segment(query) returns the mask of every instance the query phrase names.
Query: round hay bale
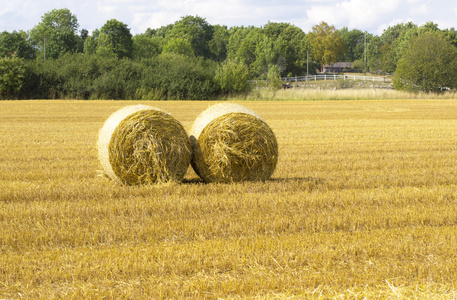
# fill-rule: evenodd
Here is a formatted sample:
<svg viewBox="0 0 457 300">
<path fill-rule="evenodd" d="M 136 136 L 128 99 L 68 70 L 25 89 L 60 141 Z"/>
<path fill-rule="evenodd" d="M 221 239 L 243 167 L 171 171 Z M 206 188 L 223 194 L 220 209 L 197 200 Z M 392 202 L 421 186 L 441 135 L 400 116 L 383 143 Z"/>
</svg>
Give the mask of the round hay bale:
<svg viewBox="0 0 457 300">
<path fill-rule="evenodd" d="M 194 123 L 191 131 L 192 155 L 191 165 L 197 174 L 206 182 L 264 181 L 270 178 L 274 171 L 278 158 L 278 147 L 276 138 L 272 130 L 262 118 L 254 112 L 241 105 L 224 103 L 213 105 L 199 115 Z"/>
<path fill-rule="evenodd" d="M 139 105 L 133 105 L 122 108 L 111 115 L 106 121 L 99 133 L 98 146 L 99 159 L 106 174 L 115 181 L 128 185 L 163 183 L 173 181 L 181 181 L 186 173 L 191 160 L 191 147 L 189 138 L 183 126 L 169 114 L 151 106 Z"/>
</svg>

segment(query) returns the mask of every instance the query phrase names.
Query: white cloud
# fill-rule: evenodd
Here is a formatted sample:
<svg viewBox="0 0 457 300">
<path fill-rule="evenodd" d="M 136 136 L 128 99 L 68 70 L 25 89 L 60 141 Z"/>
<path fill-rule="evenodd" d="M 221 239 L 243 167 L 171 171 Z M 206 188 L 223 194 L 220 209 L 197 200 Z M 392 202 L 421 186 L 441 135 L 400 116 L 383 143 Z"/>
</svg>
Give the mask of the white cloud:
<svg viewBox="0 0 457 300">
<path fill-rule="evenodd" d="M 430 11 L 428 5 L 424 3 L 416 6 L 414 6 L 412 7 L 409 12 L 410 15 L 425 15 Z"/>
<path fill-rule="evenodd" d="M 81 28 L 91 31 L 101 27 L 109 20 L 114 18 L 127 24 L 134 34 L 145 32 L 147 27 L 156 28 L 176 22 L 184 15 L 197 15 L 206 19 L 208 23 L 232 26 L 250 25 L 259 26 L 265 25 L 268 21 L 289 23 L 301 27 L 305 32 L 310 31 L 312 26 L 324 21 L 338 28 L 345 26 L 351 29 L 355 28 L 375 34 L 379 34 L 390 25 L 410 21 L 419 25 L 431 20 L 443 28 L 457 27 L 457 6 L 455 0 L 293 0 L 285 1 L 275 0 L 176 0 L 171 1 L 167 0 L 46 0 L 35 1 L 31 0 L 15 1 L 1 0 L 5 3 L 0 6 L 0 31 L 25 30 L 30 30 L 41 21 L 41 16 L 53 9 L 67 8 L 77 16 Z"/>
<path fill-rule="evenodd" d="M 307 11 L 307 15 L 313 24 L 317 24 L 323 21 L 333 25 L 338 28 L 345 26 L 358 29 L 365 30 L 371 29 L 378 26 L 376 25 L 385 20 L 398 8 L 398 0 L 375 1 L 359 0 L 347 0 L 345 1 L 340 1 L 331 5 L 317 5 L 313 6 Z"/>
</svg>

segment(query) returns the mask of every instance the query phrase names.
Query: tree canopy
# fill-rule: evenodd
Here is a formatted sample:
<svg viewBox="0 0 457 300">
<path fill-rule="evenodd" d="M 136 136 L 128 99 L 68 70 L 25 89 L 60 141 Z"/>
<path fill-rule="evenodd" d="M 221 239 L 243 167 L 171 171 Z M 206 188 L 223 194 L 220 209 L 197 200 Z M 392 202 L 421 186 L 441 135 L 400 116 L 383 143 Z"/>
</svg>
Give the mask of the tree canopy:
<svg viewBox="0 0 457 300">
<path fill-rule="evenodd" d="M 429 22 L 419 26 L 411 22 L 397 24 L 389 27 L 379 36 L 354 28 L 337 28 L 324 22 L 313 26 L 311 31 L 307 32 L 292 24 L 280 22 L 269 22 L 263 26 L 237 26 L 229 27 L 219 24 L 211 24 L 199 16 L 185 16 L 174 22 L 157 28 L 147 28 L 144 33 L 132 34 L 127 24 L 115 19 L 108 20 L 102 27 L 90 31 L 81 29 L 76 16 L 65 8 L 45 13 L 38 24 L 29 31 L 0 32 L 0 57 L 4 68 L 2 88 L 8 91 L 8 97 L 83 97 L 145 98 L 149 95 L 154 98 L 180 98 L 184 95 L 203 95 L 195 89 L 202 89 L 213 95 L 236 93 L 246 90 L 248 86 L 234 79 L 236 75 L 246 81 L 252 79 L 271 80 L 271 78 L 297 76 L 316 73 L 324 65 L 341 61 L 352 62 L 358 71 L 397 74 L 396 88 L 432 90 L 454 86 L 446 79 L 453 78 L 453 73 L 440 74 L 453 70 L 450 56 L 435 56 L 431 59 L 419 58 L 418 38 L 428 38 L 427 43 L 446 43 L 446 55 L 457 48 L 457 32 L 454 28 L 439 29 L 437 24 Z M 149 74 L 149 68 L 156 68 L 154 75 L 165 65 L 171 70 L 162 71 L 161 76 L 175 76 L 175 78 L 163 78 Z M 5 71 L 9 65 L 19 66 L 15 76 Z M 419 84 L 412 74 L 422 74 L 424 81 Z M 185 79 L 186 84 L 176 84 L 178 78 Z M 88 69 L 83 71 L 76 62 Z M 217 86 L 209 88 L 209 81 Z M 192 69 L 188 62 L 196 64 Z M 20 88 L 11 88 L 15 84 Z M 433 33 L 432 39 L 427 35 Z"/>
<path fill-rule="evenodd" d="M 338 34 L 338 32 L 333 25 L 329 25 L 325 22 L 321 22 L 320 24 L 312 27 L 312 31 L 308 33 L 308 37 L 311 44 L 313 56 L 319 65 L 324 65 L 339 61 L 339 60 L 343 59 L 345 53 L 347 49 L 347 47 L 342 36 Z"/>
<path fill-rule="evenodd" d="M 71 13 L 69 9 L 55 9 L 42 15 L 42 21 L 30 31 L 30 38 L 33 44 L 37 45 L 43 52 L 43 56 L 47 56 L 50 58 L 56 58 L 66 53 L 77 49 L 78 41 L 77 30 L 79 27 L 77 17 Z"/>
<path fill-rule="evenodd" d="M 457 48 L 452 45 L 450 41 L 446 40 L 443 36 L 436 32 L 427 32 L 420 35 L 413 37 L 409 43 L 397 66 L 394 84 L 395 88 L 415 91 L 438 92 L 445 88 L 457 88 Z"/>
</svg>

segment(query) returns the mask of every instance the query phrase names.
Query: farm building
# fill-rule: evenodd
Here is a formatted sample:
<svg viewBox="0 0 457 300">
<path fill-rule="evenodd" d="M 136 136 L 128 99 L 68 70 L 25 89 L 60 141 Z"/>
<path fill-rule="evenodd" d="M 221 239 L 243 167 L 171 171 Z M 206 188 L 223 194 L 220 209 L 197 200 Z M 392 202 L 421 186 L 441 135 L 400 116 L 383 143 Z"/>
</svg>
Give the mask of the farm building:
<svg viewBox="0 0 457 300">
<path fill-rule="evenodd" d="M 326 73 L 338 73 L 342 72 L 346 69 L 351 69 L 353 64 L 352 62 L 338 62 L 334 63 L 326 65 L 323 66 L 323 72 Z"/>
</svg>

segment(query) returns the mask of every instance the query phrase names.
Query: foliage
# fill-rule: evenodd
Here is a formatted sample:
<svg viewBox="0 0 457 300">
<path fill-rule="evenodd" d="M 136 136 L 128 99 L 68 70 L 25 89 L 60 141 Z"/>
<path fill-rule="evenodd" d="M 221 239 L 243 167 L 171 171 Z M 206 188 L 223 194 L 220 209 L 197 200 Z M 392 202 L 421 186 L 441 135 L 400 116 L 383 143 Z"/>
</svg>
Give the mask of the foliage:
<svg viewBox="0 0 457 300">
<path fill-rule="evenodd" d="M 0 34 L 0 57 L 8 57 L 14 54 L 19 58 L 30 59 L 34 59 L 36 56 L 36 50 L 33 46 L 28 39 L 27 33 L 23 31 L 14 31 L 11 33 L 5 31 Z"/>
<path fill-rule="evenodd" d="M 306 74 L 307 68 L 307 54 L 311 51 L 311 46 L 309 41 L 305 33 L 299 28 L 293 25 L 289 25 L 282 30 L 279 35 L 277 40 L 277 44 L 281 45 L 282 48 L 277 47 L 276 49 L 281 49 L 284 60 L 285 65 L 282 71 L 280 69 L 282 75 L 294 75 L 298 76 L 301 74 Z M 309 71 L 309 74 L 315 74 L 315 68 L 311 61 L 312 66 Z"/>
<path fill-rule="evenodd" d="M 136 59 L 145 59 L 154 57 L 161 53 L 162 37 L 150 36 L 146 34 L 138 34 L 133 37 L 133 57 Z"/>
<path fill-rule="evenodd" d="M 175 23 L 173 27 L 166 33 L 165 39 L 171 39 L 174 45 L 178 44 L 177 51 L 169 51 L 174 53 L 183 54 L 181 49 L 189 50 L 185 49 L 189 46 L 192 48 L 191 55 L 201 56 L 205 58 L 211 58 L 211 53 L 209 49 L 209 43 L 213 36 L 213 27 L 203 18 L 196 16 L 185 16 Z M 181 46 L 177 41 L 183 40 L 190 45 Z"/>
<path fill-rule="evenodd" d="M 160 96 L 160 99 L 200 100 L 204 100 L 211 99 L 220 93 L 220 88 L 214 81 L 217 64 L 201 57 L 190 57 L 172 53 L 164 53 L 151 60 L 141 62 L 144 67 L 142 74 L 140 90 L 141 90 L 141 98 L 150 93 Z"/>
<path fill-rule="evenodd" d="M 28 32 L 0 32 L 0 57 L 8 57 L 13 54 L 26 60 L 22 88 L 14 89 L 16 98 L 33 97 L 80 97 L 84 98 L 105 97 L 149 98 L 160 99 L 169 97 L 179 99 L 185 94 L 201 95 L 201 89 L 209 91 L 207 96 L 198 96 L 206 99 L 215 97 L 219 91 L 224 95 L 233 92 L 231 88 L 221 88 L 221 77 L 210 79 L 216 86 L 208 88 L 208 74 L 216 75 L 217 63 L 227 67 L 236 61 L 248 70 L 247 78 L 266 80 L 273 65 L 282 77 L 300 76 L 314 73 L 325 64 L 340 61 L 352 61 L 360 70 L 386 74 L 392 74 L 408 48 L 412 39 L 427 32 L 438 33 L 457 48 L 457 31 L 453 28 L 440 30 L 437 24 L 429 22 L 419 27 L 411 22 L 391 26 L 378 36 L 356 29 L 349 30 L 346 26 L 339 30 L 324 22 L 314 26 L 310 32 L 306 33 L 298 27 L 287 23 L 269 22 L 262 27 L 248 26 L 237 26 L 229 28 L 225 25 L 211 24 L 199 16 L 186 16 L 173 23 L 154 29 L 149 28 L 143 33 L 132 35 L 127 25 L 114 19 L 108 21 L 101 27 L 90 32 L 84 28 L 78 32 L 79 25 L 76 16 L 67 9 L 55 9 L 44 14 L 40 23 Z M 206 83 L 199 87 L 197 94 L 187 78 L 181 89 L 168 89 L 172 86 L 177 87 L 171 78 L 160 80 L 156 78 L 151 82 L 151 75 L 144 76 L 146 68 L 161 66 L 166 57 L 176 57 L 188 67 L 182 68 L 183 74 L 199 70 L 196 81 Z M 78 62 L 83 66 L 90 61 L 90 70 L 97 69 L 95 78 L 74 65 Z M 181 60 L 187 56 L 190 61 L 198 64 L 193 68 Z M 122 77 L 113 74 L 119 66 Z M 177 66 L 169 62 L 170 68 L 176 71 Z M 75 70 L 74 76 L 63 70 Z M 162 74 L 170 74 L 174 72 L 165 69 Z M 44 59 L 53 61 L 43 65 Z M 71 56 L 83 52 L 84 56 Z M 147 77 L 148 85 L 141 80 Z M 131 61 L 115 62 L 124 59 Z M 96 87 L 102 89 L 97 92 Z M 111 67 L 106 66 L 108 61 Z"/>
<path fill-rule="evenodd" d="M 438 92 L 445 88 L 457 88 L 457 83 L 455 79 L 457 76 L 457 49 L 439 33 L 427 32 L 416 37 L 412 38 L 406 50 L 398 64 L 394 84 L 394 88 L 418 91 L 434 92 Z"/>
<path fill-rule="evenodd" d="M 281 80 L 280 73 L 277 67 L 278 66 L 272 65 L 269 68 L 267 76 L 267 81 L 268 87 L 272 90 L 277 90 L 281 88 Z"/>
<path fill-rule="evenodd" d="M 343 39 L 333 25 L 329 25 L 325 22 L 321 22 L 320 24 L 312 27 L 312 31 L 308 33 L 308 38 L 311 44 L 312 49 L 312 53 L 317 63 L 321 66 L 336 62 L 342 59 L 346 50 L 346 46 Z"/>
<path fill-rule="evenodd" d="M 111 56 L 111 54 L 120 59 L 126 57 L 131 57 L 133 52 L 133 44 L 132 35 L 127 25 L 115 19 L 111 19 L 105 23 L 103 27 L 100 29 L 100 33 L 98 37 L 97 53 L 103 56 Z"/>
<path fill-rule="evenodd" d="M 249 77 L 249 71 L 246 65 L 242 63 L 232 60 L 228 60 L 220 65 L 217 69 L 215 77 L 215 82 L 220 86 L 222 94 L 233 94 L 246 93 L 249 89 L 249 85 L 248 81 Z"/>
<path fill-rule="evenodd" d="M 229 42 L 230 33 L 226 26 L 215 25 L 213 28 L 214 30 L 212 38 L 208 43 L 209 50 L 211 54 L 212 59 L 219 62 L 226 60 L 227 56 L 227 46 Z"/>
<path fill-rule="evenodd" d="M 161 53 L 173 53 L 182 55 L 187 56 L 195 56 L 194 49 L 190 40 L 186 38 L 172 38 L 168 40 L 168 41 L 163 47 L 163 52 Z"/>
<path fill-rule="evenodd" d="M 23 84 L 25 68 L 24 67 L 23 60 L 15 55 L 8 57 L 0 58 L 0 99 L 8 99 L 15 98 L 16 96 L 21 90 Z"/>
<path fill-rule="evenodd" d="M 56 58 L 67 52 L 73 52 L 78 44 L 78 37 L 76 32 L 79 27 L 77 17 L 67 9 L 55 9 L 42 15 L 42 21 L 30 31 L 30 37 L 34 44 L 38 45 L 42 52 L 41 54 L 43 57 Z"/>
<path fill-rule="evenodd" d="M 254 73 L 256 71 L 253 65 L 257 58 L 256 53 L 257 46 L 264 38 L 262 35 L 262 31 L 260 28 L 248 27 L 246 28 L 242 27 L 234 30 L 233 35 L 229 40 L 228 49 L 228 59 L 234 59 L 238 60 L 243 63 L 249 67 L 250 71 Z M 258 73 L 254 75 L 258 75 Z"/>
<path fill-rule="evenodd" d="M 365 33 L 360 30 L 356 29 L 349 31 L 347 27 L 343 27 L 342 29 L 337 32 L 343 37 L 343 41 L 345 42 L 347 49 L 346 54 L 345 52 L 343 61 L 348 62 L 353 62 L 356 60 L 362 59 L 364 54 L 364 48 L 365 36 L 364 38 Z"/>
</svg>

